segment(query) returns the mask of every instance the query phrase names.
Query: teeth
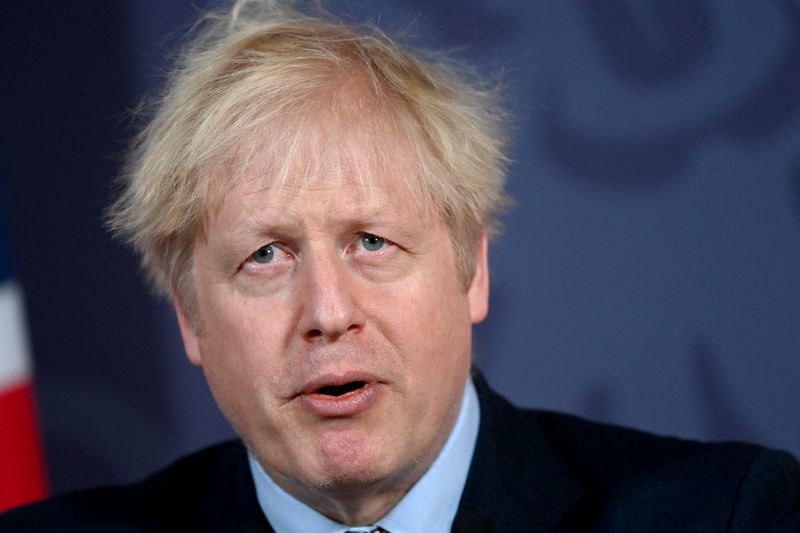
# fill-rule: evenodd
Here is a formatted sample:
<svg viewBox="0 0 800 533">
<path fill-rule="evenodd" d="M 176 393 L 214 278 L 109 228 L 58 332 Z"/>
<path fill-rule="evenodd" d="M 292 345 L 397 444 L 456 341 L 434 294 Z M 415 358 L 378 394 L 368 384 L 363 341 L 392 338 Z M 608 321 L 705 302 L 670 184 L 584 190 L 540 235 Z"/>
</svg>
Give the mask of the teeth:
<svg viewBox="0 0 800 533">
<path fill-rule="evenodd" d="M 336 397 L 346 394 L 355 390 L 359 389 L 365 385 L 365 383 L 360 381 L 356 381 L 354 382 L 350 382 L 342 385 L 336 386 L 330 386 L 322 387 L 317 393 Z"/>
</svg>

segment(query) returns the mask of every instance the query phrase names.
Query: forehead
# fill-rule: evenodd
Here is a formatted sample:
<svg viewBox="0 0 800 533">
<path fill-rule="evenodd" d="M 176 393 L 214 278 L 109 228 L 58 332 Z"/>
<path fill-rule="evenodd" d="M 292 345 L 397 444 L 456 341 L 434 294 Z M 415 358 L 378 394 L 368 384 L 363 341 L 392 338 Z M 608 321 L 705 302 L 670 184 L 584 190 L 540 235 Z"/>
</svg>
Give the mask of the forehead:
<svg viewBox="0 0 800 533">
<path fill-rule="evenodd" d="M 250 158 L 248 165 L 233 175 L 219 201 L 213 204 L 206 219 L 206 231 L 217 229 L 242 234 L 257 232 L 266 227 L 287 226 L 299 230 L 306 225 L 343 224 L 349 227 L 388 224 L 395 228 L 416 226 L 435 215 L 435 209 L 422 192 L 417 164 L 404 143 L 396 137 L 370 137 L 362 130 L 355 133 L 343 131 L 341 136 L 326 136 L 320 129 L 304 137 L 305 142 L 297 142 L 284 158 L 277 152 L 264 151 Z"/>
<path fill-rule="evenodd" d="M 218 191 L 212 192 L 209 212 L 212 216 L 235 197 L 246 205 L 268 199 L 272 207 L 283 206 L 288 210 L 301 211 L 306 201 L 328 197 L 344 204 L 357 200 L 362 207 L 374 208 L 391 204 L 415 214 L 426 216 L 435 211 L 424 182 L 422 166 L 415 145 L 390 113 L 357 103 L 345 105 L 333 103 L 330 108 L 316 114 L 311 113 L 265 126 L 242 142 L 216 181 Z"/>
</svg>

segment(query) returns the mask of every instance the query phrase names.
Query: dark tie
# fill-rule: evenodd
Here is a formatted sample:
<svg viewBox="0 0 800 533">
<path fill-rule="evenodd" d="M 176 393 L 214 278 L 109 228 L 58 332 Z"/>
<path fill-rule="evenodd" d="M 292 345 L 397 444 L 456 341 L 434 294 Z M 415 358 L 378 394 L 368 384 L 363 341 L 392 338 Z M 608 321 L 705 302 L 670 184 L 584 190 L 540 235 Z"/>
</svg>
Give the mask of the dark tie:
<svg viewBox="0 0 800 533">
<path fill-rule="evenodd" d="M 382 528 L 378 526 L 368 532 L 369 533 L 389 533 L 389 532 Z M 352 530 L 348 530 L 348 531 L 344 533 L 359 533 Z"/>
</svg>

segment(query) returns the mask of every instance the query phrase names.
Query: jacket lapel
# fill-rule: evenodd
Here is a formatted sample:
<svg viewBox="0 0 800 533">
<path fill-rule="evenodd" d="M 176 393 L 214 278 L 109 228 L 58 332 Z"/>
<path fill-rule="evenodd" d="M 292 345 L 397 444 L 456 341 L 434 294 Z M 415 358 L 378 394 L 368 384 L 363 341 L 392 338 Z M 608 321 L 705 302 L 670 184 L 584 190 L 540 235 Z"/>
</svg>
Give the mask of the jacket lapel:
<svg viewBox="0 0 800 533">
<path fill-rule="evenodd" d="M 479 435 L 472 463 L 452 531 L 458 533 L 474 533 L 506 530 L 531 532 L 552 530 L 565 513 L 577 502 L 583 492 L 582 484 L 572 476 L 542 432 L 535 413 L 519 410 L 491 390 L 482 376 L 476 373 L 474 379 L 480 402 L 481 416 Z"/>
</svg>

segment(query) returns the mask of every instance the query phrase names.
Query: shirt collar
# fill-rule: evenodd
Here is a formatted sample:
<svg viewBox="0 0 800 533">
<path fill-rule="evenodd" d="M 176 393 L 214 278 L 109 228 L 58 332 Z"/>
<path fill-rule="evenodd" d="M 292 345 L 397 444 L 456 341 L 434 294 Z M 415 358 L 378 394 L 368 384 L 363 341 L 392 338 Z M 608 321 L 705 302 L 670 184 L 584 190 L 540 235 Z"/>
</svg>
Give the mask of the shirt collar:
<svg viewBox="0 0 800 533">
<path fill-rule="evenodd" d="M 376 523 L 391 533 L 416 533 L 420 531 L 442 532 L 450 531 L 466 481 L 477 438 L 480 416 L 478 398 L 472 381 L 468 378 L 456 423 L 443 448 L 428 470 L 388 514 Z M 276 533 L 289 533 L 299 531 L 326 533 L 341 533 L 353 527 L 340 524 L 326 517 L 289 494 L 275 483 L 250 453 L 248 458 L 259 504 L 265 516 Z"/>
</svg>

